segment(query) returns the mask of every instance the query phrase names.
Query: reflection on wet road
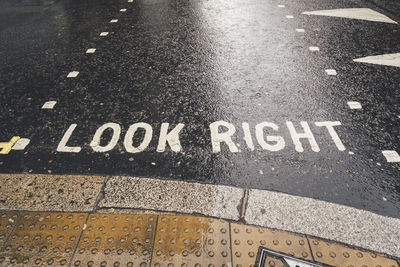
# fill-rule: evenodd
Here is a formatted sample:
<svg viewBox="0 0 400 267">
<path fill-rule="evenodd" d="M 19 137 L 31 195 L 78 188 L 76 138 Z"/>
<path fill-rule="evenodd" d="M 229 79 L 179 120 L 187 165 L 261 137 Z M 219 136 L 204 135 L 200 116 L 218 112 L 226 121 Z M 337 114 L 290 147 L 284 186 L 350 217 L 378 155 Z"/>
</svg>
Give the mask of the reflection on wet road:
<svg viewBox="0 0 400 267">
<path fill-rule="evenodd" d="M 0 172 L 17 172 L 69 174 L 73 173 L 123 175 L 184 180 L 278 191 L 347 205 L 394 217 L 400 217 L 399 197 L 400 193 L 399 137 L 400 113 L 399 69 L 400 31 L 398 12 L 400 5 L 383 2 L 378 6 L 370 1 L 269 1 L 252 0 L 216 1 L 147 0 L 80 1 L 64 0 L 60 1 L 3 1 L 0 5 L 0 70 L 1 140 Z"/>
</svg>

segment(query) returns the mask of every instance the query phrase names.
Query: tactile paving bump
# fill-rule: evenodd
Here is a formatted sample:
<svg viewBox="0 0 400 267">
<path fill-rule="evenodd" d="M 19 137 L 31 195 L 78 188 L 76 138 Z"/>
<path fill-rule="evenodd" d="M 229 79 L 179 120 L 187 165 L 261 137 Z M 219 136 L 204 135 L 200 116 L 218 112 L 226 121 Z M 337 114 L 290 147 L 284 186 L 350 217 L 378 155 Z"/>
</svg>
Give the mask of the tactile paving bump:
<svg viewBox="0 0 400 267">
<path fill-rule="evenodd" d="M 268 257 L 268 255 L 265 259 L 265 262 L 264 267 L 287 267 L 287 265 L 280 260 L 272 257 Z"/>
<path fill-rule="evenodd" d="M 111 266 L 116 267 L 149 266 L 155 230 L 156 215 L 138 215 L 116 214 L 95 214 L 89 216 L 86 228 L 83 232 L 79 245 L 72 262 L 71 266 Z"/>
<path fill-rule="evenodd" d="M 0 266 L 19 266 L 23 265 L 28 266 L 67 266 L 78 241 L 83 226 L 88 214 L 76 213 L 50 213 L 28 212 L 19 214 L 16 225 L 10 235 L 0 253 Z"/>
<path fill-rule="evenodd" d="M 394 260 L 390 259 L 378 254 L 369 252 L 362 251 L 354 249 L 332 242 L 325 241 L 313 238 L 309 238 L 315 261 L 321 263 L 329 264 L 335 266 L 362 267 L 398 267 L 398 264 Z"/>
<path fill-rule="evenodd" d="M 12 212 L 1 212 L 0 215 L 0 252 L 2 248 L 3 249 L 5 243 L 8 237 L 16 224 L 18 215 L 16 213 Z"/>
<path fill-rule="evenodd" d="M 312 259 L 311 251 L 310 251 L 307 240 L 305 236 L 297 235 L 284 232 L 238 224 L 231 224 L 231 229 L 233 261 L 233 266 L 237 267 L 252 266 L 254 265 L 259 246 L 261 246 L 276 251 L 308 260 Z M 276 264 L 280 261 L 274 261 L 271 259 L 271 264 Z M 267 261 L 266 266 L 270 266 Z"/>
<path fill-rule="evenodd" d="M 173 216 L 166 215 L 159 217 L 152 259 L 152 266 L 156 267 L 165 266 L 177 266 L 181 267 L 190 266 L 194 266 L 198 267 L 203 266 L 210 267 L 215 266 L 231 266 L 230 244 L 229 231 L 229 223 L 221 220 L 200 217 L 186 216 Z"/>
</svg>

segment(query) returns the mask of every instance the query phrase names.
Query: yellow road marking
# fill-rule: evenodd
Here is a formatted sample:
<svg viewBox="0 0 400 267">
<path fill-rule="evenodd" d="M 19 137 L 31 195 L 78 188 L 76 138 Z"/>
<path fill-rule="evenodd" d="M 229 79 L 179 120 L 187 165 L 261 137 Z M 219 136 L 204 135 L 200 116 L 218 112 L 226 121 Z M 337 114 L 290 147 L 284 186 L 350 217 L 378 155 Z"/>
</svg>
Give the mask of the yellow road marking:
<svg viewBox="0 0 400 267">
<path fill-rule="evenodd" d="M 13 136 L 9 142 L 1 142 L 0 145 L 0 154 L 8 154 L 13 146 L 20 138 L 19 136 Z"/>
</svg>

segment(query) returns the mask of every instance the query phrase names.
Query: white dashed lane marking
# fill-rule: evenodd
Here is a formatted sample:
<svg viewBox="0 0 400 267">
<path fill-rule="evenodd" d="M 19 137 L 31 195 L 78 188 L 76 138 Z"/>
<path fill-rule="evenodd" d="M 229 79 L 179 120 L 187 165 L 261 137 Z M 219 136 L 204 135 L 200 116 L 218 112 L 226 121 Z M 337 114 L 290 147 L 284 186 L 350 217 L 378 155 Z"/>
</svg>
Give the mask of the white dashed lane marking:
<svg viewBox="0 0 400 267">
<path fill-rule="evenodd" d="M 110 33 L 108 32 L 102 32 L 101 31 L 100 36 L 106 36 Z"/>
<path fill-rule="evenodd" d="M 77 71 L 74 71 L 70 72 L 67 76 L 67 78 L 74 78 L 78 76 L 79 72 Z"/>
<path fill-rule="evenodd" d="M 308 11 L 302 13 L 302 14 L 309 15 L 328 16 L 333 17 L 337 17 L 353 19 L 372 21 L 377 22 L 381 22 L 397 24 L 397 22 L 384 15 L 373 10 L 368 8 L 347 8 L 345 9 L 338 9 L 326 10 L 312 11 L 308 12 Z"/>
<path fill-rule="evenodd" d="M 286 18 L 291 19 L 293 19 L 295 17 L 291 15 L 287 15 Z"/>
<path fill-rule="evenodd" d="M 347 103 L 350 109 L 362 109 L 362 105 L 358 102 L 354 101 L 351 101 L 347 102 Z"/>
<path fill-rule="evenodd" d="M 14 150 L 24 150 L 29 143 L 30 143 L 30 139 L 24 138 L 20 138 L 14 145 L 12 148 Z"/>
<path fill-rule="evenodd" d="M 296 29 L 296 32 L 303 33 L 306 31 L 303 29 Z"/>
<path fill-rule="evenodd" d="M 278 5 L 278 7 L 283 8 L 286 6 L 284 5 Z"/>
<path fill-rule="evenodd" d="M 110 23 L 117 23 L 118 21 L 118 19 L 114 19 L 110 20 Z"/>
<path fill-rule="evenodd" d="M 42 107 L 42 109 L 53 109 L 55 105 L 57 102 L 55 101 L 48 101 L 44 103 Z"/>
<path fill-rule="evenodd" d="M 126 12 L 128 10 L 126 9 L 120 9 L 120 12 Z"/>
<path fill-rule="evenodd" d="M 324 71 L 328 74 L 326 75 L 335 76 L 337 75 L 337 71 L 333 69 L 327 69 Z"/>
<path fill-rule="evenodd" d="M 95 53 L 96 49 L 94 48 L 91 48 L 87 49 L 86 53 L 90 54 L 91 53 Z"/>
<path fill-rule="evenodd" d="M 319 48 L 314 46 L 310 46 L 309 49 L 310 51 L 315 52 L 320 51 L 320 49 Z"/>
<path fill-rule="evenodd" d="M 383 151 L 382 152 L 382 153 L 385 157 L 388 163 L 389 162 L 391 163 L 400 162 L 400 157 L 398 153 L 396 151 L 392 150 L 385 150 Z"/>
</svg>

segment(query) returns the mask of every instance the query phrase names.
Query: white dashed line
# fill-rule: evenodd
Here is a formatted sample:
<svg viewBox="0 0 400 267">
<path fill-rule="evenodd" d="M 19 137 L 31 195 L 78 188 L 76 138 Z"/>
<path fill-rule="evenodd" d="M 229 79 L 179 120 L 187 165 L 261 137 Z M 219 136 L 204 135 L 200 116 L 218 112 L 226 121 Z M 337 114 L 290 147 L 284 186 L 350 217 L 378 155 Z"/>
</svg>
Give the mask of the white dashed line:
<svg viewBox="0 0 400 267">
<path fill-rule="evenodd" d="M 385 157 L 388 163 L 389 162 L 391 163 L 396 162 L 400 162 L 400 157 L 398 153 L 396 151 L 392 150 L 385 150 L 383 151 L 382 152 L 382 153 Z"/>
<path fill-rule="evenodd" d="M 262 175 L 263 175 L 263 171 L 261 170 L 259 170 L 259 174 Z"/>
<path fill-rule="evenodd" d="M 89 53 L 87 54 L 91 53 L 95 53 L 96 49 L 94 48 L 90 48 L 88 49 L 87 49 L 86 53 Z"/>
<path fill-rule="evenodd" d="M 310 49 L 309 50 L 313 52 L 321 51 L 320 50 L 318 47 L 312 46 L 308 48 Z"/>
<path fill-rule="evenodd" d="M 128 0 L 128 3 L 132 3 L 134 1 L 132 0 Z"/>
<path fill-rule="evenodd" d="M 336 70 L 332 69 L 327 69 L 324 71 L 328 74 L 326 75 L 335 76 L 337 75 L 337 74 Z"/>
<path fill-rule="evenodd" d="M 44 103 L 42 107 L 42 109 L 53 109 L 56 103 L 56 101 L 48 101 Z"/>
<path fill-rule="evenodd" d="M 303 33 L 306 31 L 303 29 L 296 29 L 296 32 Z"/>
<path fill-rule="evenodd" d="M 293 19 L 295 17 L 291 15 L 287 15 L 286 18 L 291 19 Z"/>
<path fill-rule="evenodd" d="M 67 76 L 67 78 L 74 78 L 78 76 L 79 72 L 77 71 L 74 71 L 70 72 Z"/>
<path fill-rule="evenodd" d="M 284 5 L 278 5 L 278 7 L 283 8 L 286 6 Z"/>
<path fill-rule="evenodd" d="M 118 19 L 114 19 L 110 20 L 110 23 L 117 23 L 118 21 Z"/>
<path fill-rule="evenodd" d="M 354 152 L 350 151 L 347 153 L 350 155 L 354 155 Z"/>
<path fill-rule="evenodd" d="M 126 12 L 128 10 L 126 9 L 120 9 L 120 12 Z"/>
<path fill-rule="evenodd" d="M 101 31 L 100 36 L 106 36 L 110 33 L 108 32 L 102 32 Z"/>
<path fill-rule="evenodd" d="M 24 150 L 26 146 L 30 143 L 30 139 L 24 138 L 20 138 L 14 145 L 12 148 L 14 150 Z"/>
<path fill-rule="evenodd" d="M 347 102 L 347 103 L 350 109 L 362 109 L 362 105 L 358 102 L 354 101 L 351 101 Z"/>
</svg>

